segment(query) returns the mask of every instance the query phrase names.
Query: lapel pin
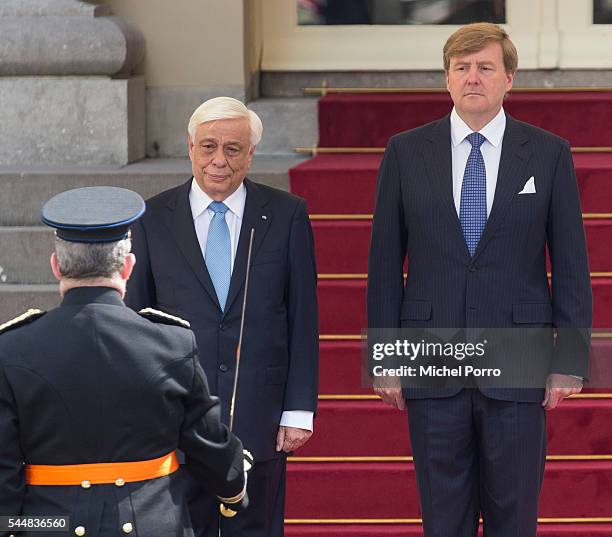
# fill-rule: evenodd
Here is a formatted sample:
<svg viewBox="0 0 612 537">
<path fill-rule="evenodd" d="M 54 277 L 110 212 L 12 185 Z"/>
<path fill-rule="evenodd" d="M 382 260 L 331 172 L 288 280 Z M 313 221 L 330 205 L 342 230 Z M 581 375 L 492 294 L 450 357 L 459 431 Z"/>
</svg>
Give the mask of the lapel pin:
<svg viewBox="0 0 612 537">
<path fill-rule="evenodd" d="M 262 215 L 262 220 L 267 220 L 267 216 L 266 215 Z"/>
</svg>

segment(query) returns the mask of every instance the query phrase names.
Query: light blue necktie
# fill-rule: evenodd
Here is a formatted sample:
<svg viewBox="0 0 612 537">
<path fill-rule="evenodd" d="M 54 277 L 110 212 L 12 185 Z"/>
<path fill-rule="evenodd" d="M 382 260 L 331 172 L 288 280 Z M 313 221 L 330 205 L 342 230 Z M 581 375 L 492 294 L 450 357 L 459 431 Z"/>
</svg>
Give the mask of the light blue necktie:
<svg viewBox="0 0 612 537">
<path fill-rule="evenodd" d="M 473 257 L 487 220 L 486 189 L 486 172 L 484 160 L 480 148 L 486 139 L 481 133 L 473 132 L 466 137 L 471 144 L 472 148 L 468 158 L 464 174 L 461 192 L 460 211 L 460 221 L 464 236 L 471 256 Z"/>
<path fill-rule="evenodd" d="M 224 311 L 230 284 L 231 274 L 231 242 L 229 230 L 225 217 L 228 208 L 224 203 L 213 201 L 208 208 L 215 212 L 210 224 L 206 243 L 205 256 L 205 262 L 222 310 Z"/>
</svg>

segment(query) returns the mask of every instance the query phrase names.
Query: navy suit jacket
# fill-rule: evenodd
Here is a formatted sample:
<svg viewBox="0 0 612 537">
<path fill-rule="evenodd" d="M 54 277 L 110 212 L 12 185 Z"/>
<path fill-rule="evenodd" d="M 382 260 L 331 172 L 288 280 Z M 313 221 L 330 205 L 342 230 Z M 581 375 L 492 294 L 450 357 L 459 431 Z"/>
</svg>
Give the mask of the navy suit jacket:
<svg viewBox="0 0 612 537">
<path fill-rule="evenodd" d="M 507 116 L 497 183 L 492 209 L 474 256 L 469 255 L 453 199 L 450 115 L 440 120 L 390 138 L 379 172 L 369 265 L 368 294 L 368 324 L 369 328 L 472 329 L 523 327 L 549 327 L 548 344 L 541 348 L 537 358 L 544 361 L 546 373 L 572 374 L 587 378 L 592 305 L 590 281 L 579 195 L 570 149 L 566 141 L 550 133 Z M 535 401 L 542 399 L 542 390 L 483 390 L 489 396 L 501 399 Z M 404 390 L 407 397 L 449 396 L 461 389 L 460 385 L 448 385 L 442 390 Z M 536 187 L 536 194 L 518 194 L 533 175 Z M 547 279 L 546 255 L 547 245 L 551 258 L 552 286 Z M 407 278 L 404 284 L 403 271 L 406 256 L 408 260 Z M 559 333 L 553 345 L 552 327 Z"/>
<path fill-rule="evenodd" d="M 224 423 L 228 422 L 243 299 L 250 229 L 255 228 L 234 422 L 234 431 L 258 461 L 280 456 L 275 450 L 276 436 L 282 412 L 288 410 L 316 411 L 318 384 L 318 326 L 314 253 L 312 232 L 304 200 L 285 192 L 244 179 L 247 196 L 237 251 L 225 311 L 222 312 L 197 239 L 189 202 L 190 181 L 147 200 L 147 212 L 133 228 L 133 251 L 138 259 L 127 288 L 126 303 L 134 309 L 151 306 L 188 320 L 196 336 L 201 362 L 209 381 L 211 392 L 221 398 Z"/>
</svg>

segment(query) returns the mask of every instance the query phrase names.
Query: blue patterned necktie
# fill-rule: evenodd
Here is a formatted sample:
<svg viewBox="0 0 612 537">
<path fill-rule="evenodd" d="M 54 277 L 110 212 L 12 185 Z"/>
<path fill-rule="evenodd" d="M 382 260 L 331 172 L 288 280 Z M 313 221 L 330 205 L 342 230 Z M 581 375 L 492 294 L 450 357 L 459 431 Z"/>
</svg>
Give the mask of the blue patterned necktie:
<svg viewBox="0 0 612 537">
<path fill-rule="evenodd" d="M 215 212 L 210 224 L 206 243 L 205 256 L 205 262 L 222 310 L 224 311 L 230 284 L 231 274 L 231 243 L 229 229 L 225 217 L 228 208 L 224 203 L 213 201 L 208 208 Z"/>
<path fill-rule="evenodd" d="M 464 236 L 471 256 L 475 253 L 478 243 L 484 229 L 487 219 L 486 190 L 486 172 L 484 160 L 480 148 L 486 139 L 481 133 L 473 132 L 467 136 L 467 140 L 471 143 L 472 147 L 467 162 L 462 183 L 460 207 L 460 221 Z"/>
</svg>

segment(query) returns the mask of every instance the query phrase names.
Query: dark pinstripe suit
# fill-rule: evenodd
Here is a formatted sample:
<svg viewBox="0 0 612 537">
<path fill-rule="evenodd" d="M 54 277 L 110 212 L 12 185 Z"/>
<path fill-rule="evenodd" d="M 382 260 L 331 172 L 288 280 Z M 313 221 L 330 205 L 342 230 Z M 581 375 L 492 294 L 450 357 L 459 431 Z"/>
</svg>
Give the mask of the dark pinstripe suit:
<svg viewBox="0 0 612 537">
<path fill-rule="evenodd" d="M 592 300 L 579 197 L 571 155 L 567 142 L 545 131 L 507 117 L 493 207 L 474 256 L 470 257 L 453 202 L 450 121 L 448 117 L 391 138 L 380 169 L 370 255 L 368 287 L 368 324 L 370 328 L 445 328 L 470 329 L 518 327 L 556 327 L 560 336 L 541 355 L 546 372 L 588 377 L 588 353 L 592 311 Z M 404 390 L 409 410 L 411 435 L 427 536 L 472 536 L 481 509 L 488 536 L 535 535 L 535 516 L 545 453 L 545 422 L 542 408 L 543 390 L 495 389 L 463 390 L 463 384 L 455 382 L 438 389 Z M 535 178 L 536 194 L 518 195 L 531 175 Z M 546 245 L 552 261 L 552 294 L 548 283 L 546 265 Z M 410 260 L 405 286 L 402 278 L 405 256 Z"/>
</svg>

